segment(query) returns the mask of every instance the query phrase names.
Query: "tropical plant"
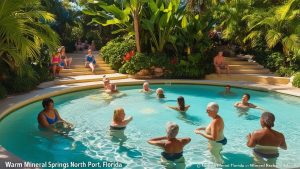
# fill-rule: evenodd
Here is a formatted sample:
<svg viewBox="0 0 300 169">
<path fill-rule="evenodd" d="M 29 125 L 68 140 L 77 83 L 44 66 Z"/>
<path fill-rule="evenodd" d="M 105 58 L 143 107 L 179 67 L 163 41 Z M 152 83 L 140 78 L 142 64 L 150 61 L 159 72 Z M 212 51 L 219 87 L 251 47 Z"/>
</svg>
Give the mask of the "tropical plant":
<svg viewBox="0 0 300 169">
<path fill-rule="evenodd" d="M 143 4 L 147 1 L 145 0 L 126 0 L 121 2 L 117 1 L 116 4 L 109 5 L 106 3 L 102 1 L 96 2 L 92 2 L 96 5 L 99 6 L 102 10 L 103 11 L 99 11 L 90 9 L 84 9 L 83 12 L 88 15 L 94 16 L 91 23 L 96 23 L 100 24 L 104 26 L 115 25 L 119 28 L 115 31 L 111 32 L 114 34 L 122 32 L 126 32 L 130 35 L 135 34 L 136 48 L 138 52 L 141 52 L 140 37 L 140 15 L 142 10 Z M 132 27 L 131 18 L 133 21 L 133 29 Z"/>
<path fill-rule="evenodd" d="M 149 33 L 145 35 L 147 35 L 151 37 L 149 39 L 150 43 L 152 52 L 157 52 L 161 53 L 164 49 L 166 44 L 170 43 L 175 47 L 176 40 L 176 36 L 174 36 L 174 35 L 176 28 L 179 24 L 181 19 L 184 14 L 184 6 L 180 6 L 180 0 L 173 0 L 167 1 L 159 0 L 155 1 L 153 0 L 149 0 L 148 3 L 148 10 L 146 15 L 142 20 L 141 18 L 142 27 Z"/>
<path fill-rule="evenodd" d="M 293 83 L 293 86 L 300 88 L 300 72 L 299 72 L 295 74 L 293 80 L 292 85 Z"/>
<path fill-rule="evenodd" d="M 131 38 L 127 37 L 123 37 L 121 38 L 117 38 L 107 43 L 107 45 L 101 48 L 100 52 L 105 61 L 111 65 L 113 69 L 118 70 L 120 69 L 123 64 L 124 60 L 124 57 L 127 52 L 134 50 L 135 46 L 135 41 Z"/>
<path fill-rule="evenodd" d="M 28 59 L 30 58 L 34 59 L 39 57 L 42 45 L 47 45 L 50 49 L 54 50 L 59 42 L 57 34 L 47 24 L 54 21 L 54 16 L 46 11 L 41 10 L 42 8 L 39 0 L 33 0 L 29 1 L 23 0 L 16 0 L 12 1 L 8 0 L 1 0 L 0 5 L 0 60 L 3 61 L 1 66 L 8 66 L 12 70 L 16 71 L 21 74 L 28 70 L 22 68 Z"/>
<path fill-rule="evenodd" d="M 241 19 L 244 16 L 249 12 L 249 8 L 251 7 L 251 1 L 247 0 L 234 0 L 230 1 L 226 1 L 223 3 L 221 3 L 213 8 L 213 17 L 215 21 L 216 25 L 215 29 L 220 30 L 222 34 L 222 38 L 228 41 L 230 41 L 236 44 L 243 46 L 244 44 L 243 40 L 246 35 L 245 29 L 243 25 L 247 25 L 245 21 Z"/>
<path fill-rule="evenodd" d="M 253 11 L 252 13 L 247 15 L 243 17 L 243 20 L 247 21 L 248 25 L 249 33 L 244 39 L 244 43 L 249 40 L 254 48 L 260 41 L 264 41 L 267 47 L 271 49 L 275 48 L 279 48 L 286 56 L 293 53 L 298 53 L 300 49 L 300 10 L 300 0 L 288 0 L 288 1 L 278 6 L 278 5 L 267 10 L 258 8 Z"/>
</svg>

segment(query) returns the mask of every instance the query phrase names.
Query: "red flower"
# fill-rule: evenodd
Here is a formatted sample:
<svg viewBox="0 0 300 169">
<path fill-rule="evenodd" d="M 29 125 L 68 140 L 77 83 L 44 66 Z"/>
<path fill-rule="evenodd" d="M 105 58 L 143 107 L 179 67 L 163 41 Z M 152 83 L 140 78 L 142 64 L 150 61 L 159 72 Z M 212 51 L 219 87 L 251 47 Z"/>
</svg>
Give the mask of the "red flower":
<svg viewBox="0 0 300 169">
<path fill-rule="evenodd" d="M 130 61 L 133 56 L 135 55 L 135 51 L 133 50 L 131 51 L 126 53 L 124 57 L 125 62 L 126 61 Z"/>
</svg>

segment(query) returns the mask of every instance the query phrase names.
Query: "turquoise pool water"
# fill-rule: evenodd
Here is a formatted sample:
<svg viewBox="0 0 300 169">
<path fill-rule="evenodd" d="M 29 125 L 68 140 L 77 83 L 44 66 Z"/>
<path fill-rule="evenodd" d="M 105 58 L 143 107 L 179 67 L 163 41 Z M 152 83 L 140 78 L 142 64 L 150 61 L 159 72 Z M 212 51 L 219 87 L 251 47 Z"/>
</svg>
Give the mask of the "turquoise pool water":
<svg viewBox="0 0 300 169">
<path fill-rule="evenodd" d="M 239 100 L 244 92 L 250 93 L 251 97 L 250 102 L 260 106 L 274 113 L 276 117 L 275 129 L 285 134 L 288 147 L 288 151 L 280 150 L 280 156 L 277 161 L 279 168 L 287 168 L 300 167 L 300 124 L 299 98 L 271 93 L 262 92 L 243 89 L 231 88 L 237 95 L 224 97 L 218 93 L 224 91 L 222 87 L 195 85 L 160 84 L 151 86 L 152 90 L 161 87 L 165 90 L 166 99 L 160 101 L 155 98 L 155 94 L 150 95 L 139 93 L 140 86 L 118 87 L 126 96 L 107 101 L 103 95 L 103 90 L 90 90 L 54 97 L 55 105 L 62 117 L 77 127 L 67 136 L 54 135 L 50 133 L 43 132 L 38 129 L 37 116 L 42 109 L 41 102 L 37 102 L 20 109 L 3 119 L 0 123 L 0 145 L 26 161 L 41 163 L 48 162 L 47 167 L 61 168 L 66 165 L 71 168 L 71 162 L 75 162 L 75 165 L 85 164 L 96 165 L 100 163 L 104 169 L 103 162 L 119 162 L 125 168 L 163 168 L 159 162 L 161 149 L 146 143 L 149 138 L 165 135 L 165 124 L 169 121 L 176 122 L 180 127 L 178 137 L 191 137 L 193 141 L 185 147 L 184 153 L 187 168 L 214 168 L 210 161 L 210 155 L 207 149 L 207 140 L 193 132 L 196 127 L 208 125 L 210 119 L 205 112 L 207 103 L 214 101 L 220 105 L 220 114 L 225 122 L 225 135 L 228 139 L 228 144 L 222 148 L 225 159 L 224 167 L 237 168 L 252 168 L 248 166 L 252 163 L 252 150 L 246 146 L 246 134 L 260 128 L 259 119 L 261 112 L 257 110 L 251 110 L 246 114 L 240 114 L 232 105 Z M 125 134 L 129 139 L 121 145 L 111 140 L 108 133 L 109 125 L 112 119 L 113 111 L 116 107 L 123 107 L 127 115 L 133 115 L 133 120 L 126 129 Z M 186 103 L 192 105 L 185 116 L 165 106 L 170 105 L 176 105 L 176 98 L 181 95 L 185 97 Z"/>
</svg>

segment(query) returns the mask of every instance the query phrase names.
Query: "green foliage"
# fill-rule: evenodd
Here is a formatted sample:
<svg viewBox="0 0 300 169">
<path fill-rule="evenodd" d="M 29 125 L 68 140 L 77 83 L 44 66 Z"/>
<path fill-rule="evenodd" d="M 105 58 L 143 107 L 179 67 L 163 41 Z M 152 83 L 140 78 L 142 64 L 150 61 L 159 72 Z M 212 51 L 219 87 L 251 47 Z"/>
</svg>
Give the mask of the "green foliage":
<svg viewBox="0 0 300 169">
<path fill-rule="evenodd" d="M 27 73 L 20 76 L 16 74 L 11 74 L 11 76 L 6 79 L 7 80 L 3 82 L 3 84 L 6 88 L 9 94 L 10 93 L 17 93 L 29 91 L 35 88 L 39 83 L 37 73 L 28 65 L 29 66 L 25 66 L 27 69 Z"/>
<path fill-rule="evenodd" d="M 7 93 L 5 87 L 0 84 L 0 99 L 2 99 L 6 97 Z"/>
<path fill-rule="evenodd" d="M 295 74 L 294 76 L 293 83 L 292 81 L 293 86 L 300 88 L 300 72 L 299 72 Z"/>
<path fill-rule="evenodd" d="M 109 63 L 114 70 L 118 70 L 122 67 L 124 60 L 124 55 L 128 52 L 135 49 L 135 41 L 132 39 L 127 37 L 123 38 L 123 37 L 121 38 L 117 38 L 107 43 L 107 45 L 102 48 L 101 48 L 100 52 L 102 56 L 106 63 Z"/>
<path fill-rule="evenodd" d="M 206 55 L 204 55 L 200 53 L 194 53 L 196 54 L 189 55 L 187 59 L 188 60 L 181 60 L 180 63 L 171 69 L 171 73 L 167 76 L 174 78 L 187 78 L 194 79 L 204 78 L 205 75 L 212 72 L 213 70 L 212 59 L 213 58 Z"/>
<path fill-rule="evenodd" d="M 48 24 L 54 21 L 54 15 L 51 14 L 43 10 L 41 4 L 39 0 L 33 0 L 29 1 L 21 0 L 15 0 L 13 1 L 0 1 L 0 5 L 1 9 L 0 14 L 0 60 L 4 61 L 6 65 L 8 65 L 10 69 L 19 72 L 26 71 L 26 69 L 21 69 L 23 64 L 25 64 L 28 58 L 38 58 L 42 45 L 47 45 L 49 48 L 54 50 L 57 46 L 58 42 L 58 37 L 56 33 L 52 30 Z"/>
<path fill-rule="evenodd" d="M 131 59 L 131 60 L 125 63 L 120 69 L 120 73 L 123 73 L 134 74 L 138 72 L 143 69 L 147 69 L 150 68 L 151 64 L 151 62 L 149 62 L 149 56 L 147 56 L 141 53 L 136 53 Z"/>
<path fill-rule="evenodd" d="M 248 36 L 245 37 L 244 41 L 250 41 L 253 47 L 257 46 L 257 41 L 262 41 L 267 47 L 271 49 L 276 48 L 280 49 L 286 55 L 299 52 L 300 48 L 300 33 L 299 29 L 300 25 L 300 12 L 299 8 L 300 0 L 289 0 L 279 5 L 272 6 L 268 8 L 260 7 L 253 8 L 253 11 L 243 17 L 243 20 L 246 20 L 248 24 Z"/>
</svg>

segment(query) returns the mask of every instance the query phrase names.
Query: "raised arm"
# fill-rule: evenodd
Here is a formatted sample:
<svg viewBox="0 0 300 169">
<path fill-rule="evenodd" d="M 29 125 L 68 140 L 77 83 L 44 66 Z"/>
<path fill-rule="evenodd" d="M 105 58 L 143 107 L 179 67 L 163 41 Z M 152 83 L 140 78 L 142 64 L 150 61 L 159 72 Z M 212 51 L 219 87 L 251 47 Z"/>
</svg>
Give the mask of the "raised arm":
<svg viewBox="0 0 300 169">
<path fill-rule="evenodd" d="M 130 116 L 122 122 L 126 125 L 131 121 L 134 119 L 132 118 L 134 117 Z"/>
<path fill-rule="evenodd" d="M 161 137 L 153 138 L 147 141 L 149 144 L 161 147 L 162 148 L 166 147 L 165 146 L 165 142 L 161 140 L 165 140 L 168 138 L 165 136 L 163 137 Z"/>
<path fill-rule="evenodd" d="M 281 148 L 285 150 L 287 150 L 287 144 L 286 144 L 284 135 L 282 133 L 282 141 L 280 145 L 280 149 Z"/>
<path fill-rule="evenodd" d="M 254 131 L 251 135 L 251 133 L 248 134 L 247 139 L 247 146 L 250 147 L 254 147 L 256 144 L 256 136 Z"/>
<path fill-rule="evenodd" d="M 191 138 L 182 138 L 181 141 L 182 142 L 184 146 L 188 144 L 189 142 L 190 144 Z"/>
</svg>

